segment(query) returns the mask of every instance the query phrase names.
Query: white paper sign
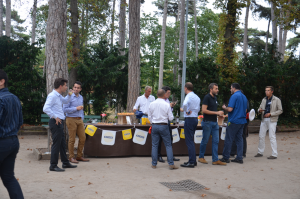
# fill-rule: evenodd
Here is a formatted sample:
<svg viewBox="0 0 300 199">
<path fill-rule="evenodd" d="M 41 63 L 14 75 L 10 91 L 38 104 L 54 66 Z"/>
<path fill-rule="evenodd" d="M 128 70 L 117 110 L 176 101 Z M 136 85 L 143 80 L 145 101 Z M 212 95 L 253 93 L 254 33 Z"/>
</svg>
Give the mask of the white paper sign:
<svg viewBox="0 0 300 199">
<path fill-rule="evenodd" d="M 196 144 L 200 144 L 202 140 L 203 136 L 203 130 L 196 130 L 194 136 L 194 141 Z"/>
<path fill-rule="evenodd" d="M 144 145 L 146 141 L 148 133 L 147 131 L 139 130 L 141 129 L 136 129 L 135 132 L 133 139 L 133 142 L 137 144 Z"/>
<path fill-rule="evenodd" d="M 116 132 L 117 131 L 102 130 L 102 136 L 101 143 L 104 145 L 113 145 L 115 144 Z"/>
<path fill-rule="evenodd" d="M 225 140 L 226 132 L 226 127 L 222 127 L 221 139 L 224 140 Z"/>
<path fill-rule="evenodd" d="M 127 125 L 128 124 L 132 125 L 131 124 L 131 121 L 130 116 L 126 116 Z"/>
<path fill-rule="evenodd" d="M 179 142 L 180 140 L 179 131 L 178 133 L 178 128 L 174 128 L 176 129 L 172 129 L 172 131 L 173 143 Z"/>
</svg>

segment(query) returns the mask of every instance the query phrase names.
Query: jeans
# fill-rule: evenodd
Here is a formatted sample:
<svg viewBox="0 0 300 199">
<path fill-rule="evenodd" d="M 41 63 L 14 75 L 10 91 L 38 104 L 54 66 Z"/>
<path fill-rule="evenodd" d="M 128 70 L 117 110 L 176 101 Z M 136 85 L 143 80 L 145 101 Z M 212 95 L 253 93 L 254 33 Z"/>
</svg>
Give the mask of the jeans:
<svg viewBox="0 0 300 199">
<path fill-rule="evenodd" d="M 64 134 L 64 129 L 63 120 L 61 125 L 59 122 L 57 126 L 56 124 L 56 120 L 54 119 L 50 119 L 49 122 L 49 127 L 51 131 L 52 135 L 53 144 L 51 148 L 51 154 L 50 167 L 53 168 L 57 167 L 59 157 L 59 153 L 61 157 L 61 161 L 65 164 L 69 164 L 69 161 L 66 154 L 66 143 Z"/>
<path fill-rule="evenodd" d="M 185 120 L 184 127 L 185 139 L 188 150 L 189 157 L 189 161 L 188 162 L 192 164 L 196 163 L 196 155 L 195 151 L 194 136 L 197 127 L 198 121 L 198 119 L 196 118 L 192 118 L 186 117 Z"/>
<path fill-rule="evenodd" d="M 152 127 L 151 138 L 152 136 L 152 165 L 155 166 L 157 165 L 158 153 L 158 146 L 160 138 L 161 137 L 163 141 L 166 148 L 167 156 L 167 160 L 169 165 L 174 165 L 173 158 L 173 153 L 171 139 L 169 133 L 169 126 L 167 125 L 157 125 L 153 124 Z"/>
<path fill-rule="evenodd" d="M 229 159 L 232 146 L 233 140 L 235 140 L 237 147 L 237 155 L 236 159 L 238 160 L 242 160 L 243 159 L 242 155 L 243 151 L 243 141 L 242 137 L 244 124 L 237 124 L 231 123 L 226 129 L 226 133 L 223 151 L 223 158 L 227 160 L 228 159 Z"/>
<path fill-rule="evenodd" d="M 247 129 L 249 121 L 244 125 L 243 132 L 243 136 L 242 134 L 243 140 L 243 156 L 246 156 L 247 148 L 247 140 L 246 140 L 248 132 L 247 133 Z M 233 140 L 233 142 L 230 155 L 234 156 L 235 155 L 237 154 L 237 146 L 235 142 L 235 140 Z"/>
<path fill-rule="evenodd" d="M 204 156 L 206 148 L 210 135 L 212 135 L 212 158 L 213 162 L 219 161 L 218 160 L 218 153 L 219 135 L 219 127 L 217 122 L 207 121 L 202 121 L 203 137 L 200 146 L 199 158 L 204 158 Z"/>
<path fill-rule="evenodd" d="M 158 157 L 162 157 L 161 152 L 161 148 L 162 138 L 160 137 L 158 148 Z M 171 140 L 171 146 L 173 142 L 172 130 L 170 124 L 170 120 L 168 123 L 169 129 Z"/>
<path fill-rule="evenodd" d="M 23 194 L 20 186 L 14 175 L 14 171 L 15 161 L 17 154 L 19 150 L 19 141 L 17 136 L 12 136 L 12 137 L 5 139 L 0 139 L 0 176 L 4 185 L 6 188 L 8 192 L 11 199 L 24 199 Z"/>
</svg>

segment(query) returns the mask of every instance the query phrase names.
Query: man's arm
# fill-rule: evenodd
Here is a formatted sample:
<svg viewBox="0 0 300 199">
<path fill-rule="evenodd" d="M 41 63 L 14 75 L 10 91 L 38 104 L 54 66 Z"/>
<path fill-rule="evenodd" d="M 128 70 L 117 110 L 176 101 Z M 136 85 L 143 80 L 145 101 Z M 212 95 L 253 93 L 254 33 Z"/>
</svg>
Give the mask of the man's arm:
<svg viewBox="0 0 300 199">
<path fill-rule="evenodd" d="M 63 109 L 64 113 L 72 113 L 77 111 L 78 110 L 77 107 L 70 107 L 71 103 L 70 101 L 68 104 L 63 104 Z"/>
<path fill-rule="evenodd" d="M 50 118 L 54 118 L 55 119 L 57 118 L 55 114 L 53 112 L 51 108 L 52 107 L 54 102 L 53 97 L 54 96 L 48 96 L 46 100 L 45 104 L 43 108 L 43 112 L 47 114 Z"/>
<path fill-rule="evenodd" d="M 208 105 L 203 104 L 202 107 L 202 112 L 205 114 L 210 115 L 214 115 L 223 116 L 224 114 L 224 112 L 222 111 L 211 111 L 207 110 Z"/>
<path fill-rule="evenodd" d="M 277 111 L 270 113 L 272 117 L 273 116 L 278 116 L 283 113 L 281 100 L 279 99 L 277 100 L 280 101 L 276 103 Z"/>
<path fill-rule="evenodd" d="M 261 113 L 264 108 L 263 107 L 264 98 L 261 103 L 259 109 L 258 107 L 258 112 L 260 112 Z"/>
<path fill-rule="evenodd" d="M 189 96 L 186 96 L 185 101 L 184 99 L 183 106 L 182 107 L 183 111 L 188 112 Z"/>
<path fill-rule="evenodd" d="M 168 106 L 168 117 L 169 121 L 172 121 L 174 118 L 173 114 L 171 110 L 171 108 L 172 107 Z"/>
<path fill-rule="evenodd" d="M 229 101 L 228 107 L 227 108 L 224 104 L 222 107 L 225 111 L 230 112 L 232 112 L 235 106 L 236 101 L 236 97 L 235 96 L 231 96 L 230 100 Z"/>
<path fill-rule="evenodd" d="M 138 97 L 135 104 L 133 108 L 133 110 L 135 113 L 137 109 L 138 111 L 139 104 L 140 102 L 139 97 Z"/>
<path fill-rule="evenodd" d="M 63 104 L 67 104 L 71 101 L 71 97 L 68 93 L 66 97 L 64 97 L 60 95 L 60 98 Z"/>
</svg>

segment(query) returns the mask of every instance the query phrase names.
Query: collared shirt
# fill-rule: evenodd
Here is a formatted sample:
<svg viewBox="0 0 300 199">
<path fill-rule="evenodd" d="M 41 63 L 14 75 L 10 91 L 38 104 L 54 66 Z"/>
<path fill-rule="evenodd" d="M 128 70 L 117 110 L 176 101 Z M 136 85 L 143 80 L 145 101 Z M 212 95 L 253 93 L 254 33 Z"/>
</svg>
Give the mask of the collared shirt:
<svg viewBox="0 0 300 199">
<path fill-rule="evenodd" d="M 17 135 L 18 132 L 20 128 L 23 124 L 22 107 L 20 101 L 17 96 L 16 96 L 9 92 L 8 88 L 2 88 L 4 89 L 0 89 L 0 138 L 5 138 L 11 136 Z"/>
<path fill-rule="evenodd" d="M 153 123 L 168 123 L 168 121 L 170 121 L 174 119 L 174 117 L 171 110 L 170 104 L 165 101 L 164 99 L 158 98 L 158 99 L 151 103 L 149 107 L 149 111 L 148 116 L 150 122 Z"/>
<path fill-rule="evenodd" d="M 218 104 L 216 96 L 211 96 L 210 92 L 209 94 L 205 95 L 205 97 L 203 99 L 202 103 L 203 105 L 207 105 L 207 110 L 212 111 L 216 111 L 214 112 L 218 111 L 217 109 L 219 104 Z M 203 121 L 208 121 L 217 122 L 217 115 L 215 114 L 216 115 L 203 114 L 203 117 L 204 115 Z"/>
<path fill-rule="evenodd" d="M 64 104 L 63 106 L 63 110 L 67 117 L 81 117 L 83 121 L 84 119 L 84 113 L 83 109 L 78 111 L 77 108 L 79 106 L 83 106 L 83 97 L 79 94 L 78 93 L 78 97 L 73 93 L 71 96 L 71 100 L 68 104 Z"/>
<path fill-rule="evenodd" d="M 233 108 L 232 112 L 229 112 L 228 115 L 228 122 L 230 122 L 236 124 L 243 124 L 247 123 L 246 118 L 247 100 L 246 96 L 240 91 L 236 91 L 231 97 L 229 101 L 228 107 L 229 107 Z"/>
<path fill-rule="evenodd" d="M 273 94 L 269 100 L 267 96 L 266 99 L 266 103 L 264 115 L 268 113 L 270 113 L 271 102 L 272 100 Z"/>
<path fill-rule="evenodd" d="M 191 92 L 187 94 L 183 103 L 183 107 L 182 108 L 184 111 L 184 117 L 198 117 L 198 113 L 200 110 L 200 98 L 193 92 Z M 185 114 L 190 111 L 193 112 L 189 115 Z"/>
<path fill-rule="evenodd" d="M 140 111 L 144 113 L 145 114 L 150 114 L 148 113 L 149 111 L 149 107 L 150 103 L 155 101 L 155 97 L 151 95 L 150 94 L 148 98 L 145 97 L 145 94 L 137 98 L 137 100 L 133 108 L 134 109 L 138 109 L 138 107 L 140 107 L 139 110 Z"/>
<path fill-rule="evenodd" d="M 54 119 L 58 118 L 62 120 L 66 119 L 62 108 L 62 104 L 67 104 L 69 103 L 71 99 L 70 95 L 68 95 L 65 97 L 64 97 L 56 91 L 54 89 L 47 97 L 45 104 L 43 108 L 43 112 L 45 112 L 50 118 L 54 118 Z"/>
</svg>

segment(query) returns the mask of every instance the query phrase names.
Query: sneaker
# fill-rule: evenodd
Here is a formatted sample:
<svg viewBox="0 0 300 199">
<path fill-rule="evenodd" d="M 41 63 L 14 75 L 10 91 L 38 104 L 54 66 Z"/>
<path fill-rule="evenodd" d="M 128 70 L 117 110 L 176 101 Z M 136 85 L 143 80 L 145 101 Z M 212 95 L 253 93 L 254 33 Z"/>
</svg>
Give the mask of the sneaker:
<svg viewBox="0 0 300 199">
<path fill-rule="evenodd" d="M 200 162 L 204 164 L 208 164 L 208 163 L 204 158 L 200 158 L 199 157 L 198 162 Z"/>
<path fill-rule="evenodd" d="M 178 167 L 174 165 L 169 165 L 169 169 L 171 170 L 178 169 Z"/>
<path fill-rule="evenodd" d="M 225 165 L 223 166 L 228 165 L 226 163 L 219 160 L 211 163 L 213 164 L 211 165 Z"/>
<path fill-rule="evenodd" d="M 258 154 L 253 157 L 262 157 L 264 155 L 257 153 Z"/>
<path fill-rule="evenodd" d="M 234 159 L 232 160 L 231 161 L 231 162 L 235 162 L 238 163 L 243 164 L 243 160 Z"/>
<path fill-rule="evenodd" d="M 156 166 L 152 165 L 151 167 L 154 169 L 156 169 Z"/>
<path fill-rule="evenodd" d="M 276 159 L 278 158 L 274 156 L 271 156 L 267 157 L 267 159 Z"/>
<path fill-rule="evenodd" d="M 223 158 L 219 160 L 219 161 L 227 163 L 230 163 L 230 160 L 229 159 L 225 159 Z"/>
</svg>

